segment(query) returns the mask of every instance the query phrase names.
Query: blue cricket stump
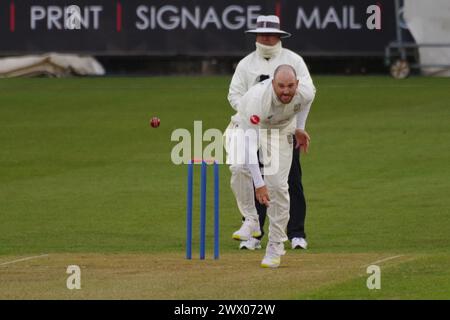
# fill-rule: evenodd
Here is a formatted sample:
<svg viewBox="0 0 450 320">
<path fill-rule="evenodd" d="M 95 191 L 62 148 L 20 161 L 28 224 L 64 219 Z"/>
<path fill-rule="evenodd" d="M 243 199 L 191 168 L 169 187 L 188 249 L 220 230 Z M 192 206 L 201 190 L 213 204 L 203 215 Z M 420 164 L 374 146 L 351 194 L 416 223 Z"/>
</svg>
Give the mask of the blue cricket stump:
<svg viewBox="0 0 450 320">
<path fill-rule="evenodd" d="M 188 162 L 188 174 L 187 178 L 188 182 L 187 191 L 187 210 L 186 214 L 187 218 L 186 225 L 187 229 L 186 234 L 186 259 L 192 259 L 192 238 L 193 202 L 193 187 L 194 165 L 201 162 L 200 196 L 200 259 L 204 261 L 206 254 L 206 214 L 207 192 L 207 172 L 208 162 L 205 160 L 195 160 L 195 159 Z M 214 259 L 219 259 L 219 166 L 217 161 L 211 161 L 214 171 Z"/>
</svg>

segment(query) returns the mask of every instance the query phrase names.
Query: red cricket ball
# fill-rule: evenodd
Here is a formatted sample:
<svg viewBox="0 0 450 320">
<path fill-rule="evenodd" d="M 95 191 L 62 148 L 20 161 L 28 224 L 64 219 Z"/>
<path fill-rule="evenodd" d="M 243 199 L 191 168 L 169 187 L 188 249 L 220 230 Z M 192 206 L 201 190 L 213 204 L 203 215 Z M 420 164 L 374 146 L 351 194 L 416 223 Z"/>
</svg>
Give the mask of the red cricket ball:
<svg viewBox="0 0 450 320">
<path fill-rule="evenodd" d="M 150 121 L 150 125 L 154 128 L 155 128 L 159 127 L 160 123 L 160 119 L 157 117 L 152 117 Z"/>
<path fill-rule="evenodd" d="M 256 125 L 257 124 L 260 122 L 260 118 L 256 115 L 253 115 L 250 117 L 250 121 L 251 123 Z"/>
</svg>

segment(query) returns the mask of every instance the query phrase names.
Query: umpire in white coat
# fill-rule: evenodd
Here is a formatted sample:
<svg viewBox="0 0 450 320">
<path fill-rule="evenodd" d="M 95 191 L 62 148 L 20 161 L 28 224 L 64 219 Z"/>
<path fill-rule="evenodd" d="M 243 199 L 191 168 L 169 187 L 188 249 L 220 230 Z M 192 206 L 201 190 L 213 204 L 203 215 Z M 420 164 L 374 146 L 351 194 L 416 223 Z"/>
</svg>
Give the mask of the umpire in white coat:
<svg viewBox="0 0 450 320">
<path fill-rule="evenodd" d="M 237 66 L 229 88 L 228 100 L 233 109 L 238 110 L 242 96 L 254 85 L 272 76 L 275 70 L 279 65 L 286 64 L 293 66 L 296 72 L 297 77 L 303 87 L 315 91 L 312 79 L 302 57 L 295 53 L 282 47 L 281 38 L 290 37 L 290 33 L 280 30 L 280 22 L 278 16 L 258 16 L 257 21 L 257 28 L 246 32 L 256 34 L 256 50 L 241 60 Z M 289 220 L 287 227 L 287 234 L 293 249 L 301 248 L 306 250 L 307 246 L 305 228 L 306 204 L 301 180 L 302 174 L 300 163 L 300 154 L 299 149 L 294 148 L 288 182 L 290 199 Z M 263 234 L 263 228 L 266 215 L 266 206 L 262 205 L 256 200 L 256 207 L 258 214 L 261 233 L 255 232 L 251 238 L 241 237 L 237 231 L 232 237 L 237 240 L 241 240 L 240 248 L 253 250 L 261 248 L 260 241 Z"/>
</svg>

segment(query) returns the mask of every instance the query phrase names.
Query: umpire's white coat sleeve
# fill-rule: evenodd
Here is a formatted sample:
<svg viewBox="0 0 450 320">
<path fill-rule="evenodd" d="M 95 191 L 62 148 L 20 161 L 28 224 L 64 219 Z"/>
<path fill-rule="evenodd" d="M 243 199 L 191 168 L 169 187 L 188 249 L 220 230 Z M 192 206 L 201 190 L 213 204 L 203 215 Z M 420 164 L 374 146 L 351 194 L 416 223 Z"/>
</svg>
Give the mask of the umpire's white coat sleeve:
<svg viewBox="0 0 450 320">
<path fill-rule="evenodd" d="M 310 110 L 310 108 L 314 99 L 316 90 L 314 86 L 309 84 L 303 85 L 304 84 L 299 84 L 298 90 L 301 97 L 301 107 L 300 111 L 296 114 L 296 129 L 300 129 L 304 130 L 306 125 L 306 121 Z"/>
<path fill-rule="evenodd" d="M 237 111 L 239 104 L 240 100 L 248 90 L 249 88 L 246 82 L 244 61 L 241 61 L 238 65 L 233 76 L 230 84 L 228 96 L 228 100 L 233 109 Z"/>
<path fill-rule="evenodd" d="M 297 77 L 302 84 L 309 86 L 313 88 L 314 88 L 313 81 L 311 77 L 308 69 L 303 59 L 299 55 L 296 62 L 296 63 L 294 67 L 295 68 L 297 73 Z"/>
<path fill-rule="evenodd" d="M 297 78 L 299 79 L 299 86 L 298 90 L 301 96 L 302 100 L 302 106 L 300 112 L 296 116 L 296 128 L 304 130 L 306 125 L 306 121 L 313 101 L 315 96 L 316 90 L 309 72 L 304 60 L 300 57 L 296 65 Z"/>
</svg>

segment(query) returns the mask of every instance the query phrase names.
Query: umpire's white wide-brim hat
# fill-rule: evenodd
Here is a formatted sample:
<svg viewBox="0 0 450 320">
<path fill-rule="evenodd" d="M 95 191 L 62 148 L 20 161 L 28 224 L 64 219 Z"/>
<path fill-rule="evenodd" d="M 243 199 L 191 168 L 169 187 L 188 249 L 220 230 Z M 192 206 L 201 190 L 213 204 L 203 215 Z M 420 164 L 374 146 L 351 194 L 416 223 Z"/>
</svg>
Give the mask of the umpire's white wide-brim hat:
<svg viewBox="0 0 450 320">
<path fill-rule="evenodd" d="M 281 30 L 280 29 L 280 21 L 278 17 L 279 16 L 271 15 L 266 16 L 262 15 L 257 17 L 256 29 L 248 30 L 244 32 L 248 33 L 261 34 L 265 33 L 274 34 L 279 34 L 281 38 L 291 37 L 291 34 L 285 31 Z"/>
</svg>

